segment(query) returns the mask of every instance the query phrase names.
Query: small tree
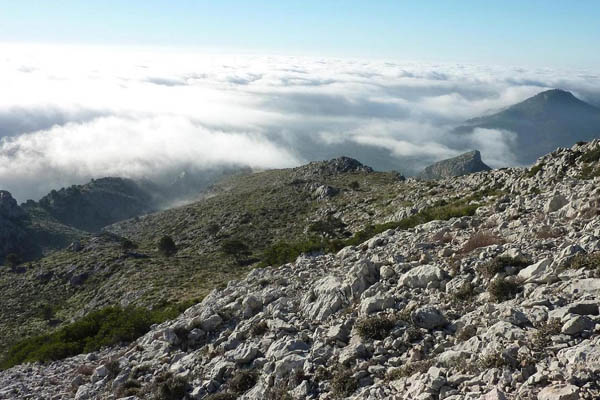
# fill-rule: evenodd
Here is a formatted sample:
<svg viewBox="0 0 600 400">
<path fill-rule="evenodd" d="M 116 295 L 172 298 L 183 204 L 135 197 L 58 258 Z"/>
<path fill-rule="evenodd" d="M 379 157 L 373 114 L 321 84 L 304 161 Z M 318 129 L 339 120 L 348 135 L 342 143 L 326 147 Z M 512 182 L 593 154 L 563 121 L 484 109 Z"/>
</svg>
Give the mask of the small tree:
<svg viewBox="0 0 600 400">
<path fill-rule="evenodd" d="M 138 248 L 138 245 L 130 240 L 128 239 L 124 239 L 121 243 L 121 248 L 126 251 L 133 250 Z"/>
<path fill-rule="evenodd" d="M 358 181 L 354 180 L 355 181 L 350 182 L 349 187 L 354 190 L 358 190 L 360 187 L 360 185 Z"/>
<path fill-rule="evenodd" d="M 239 239 L 231 239 L 223 242 L 221 248 L 222 252 L 228 255 L 230 255 L 239 260 L 250 255 L 251 253 L 248 247 L 244 242 Z"/>
<path fill-rule="evenodd" d="M 14 253 L 9 253 L 5 258 L 5 264 L 10 267 L 13 268 L 20 264 L 21 264 L 22 260 L 20 256 L 18 254 Z"/>
<path fill-rule="evenodd" d="M 177 251 L 178 250 L 173 240 L 170 236 L 169 236 L 164 235 L 160 240 L 158 244 L 158 249 L 161 254 L 168 257 L 174 255 Z"/>
</svg>

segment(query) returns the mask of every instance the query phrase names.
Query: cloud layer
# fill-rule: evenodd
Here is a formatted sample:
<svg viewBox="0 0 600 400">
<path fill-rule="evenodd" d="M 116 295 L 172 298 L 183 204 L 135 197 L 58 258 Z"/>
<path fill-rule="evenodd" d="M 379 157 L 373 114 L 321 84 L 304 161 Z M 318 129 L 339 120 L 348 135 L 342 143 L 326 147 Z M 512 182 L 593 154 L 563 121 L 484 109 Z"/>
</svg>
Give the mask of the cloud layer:
<svg viewBox="0 0 600 400">
<path fill-rule="evenodd" d="M 189 168 L 201 169 L 224 165 L 240 165 L 258 168 L 289 167 L 311 160 L 331 158 L 345 153 L 379 169 L 399 169 L 406 173 L 414 173 L 429 163 L 475 148 L 480 149 L 484 160 L 492 166 L 515 165 L 509 146 L 514 137 L 511 132 L 478 130 L 459 141 L 448 133 L 452 127 L 469 118 L 493 112 L 522 100 L 542 90 L 558 87 L 573 91 L 579 97 L 597 104 L 600 100 L 600 76 L 589 72 L 447 64 L 396 63 L 375 61 L 245 55 L 223 55 L 125 49 L 13 46 L 3 45 L 0 61 L 0 82 L 4 91 L 0 103 L 0 188 L 10 190 L 20 200 L 40 197 L 50 189 L 108 175 L 153 178 Z"/>
</svg>

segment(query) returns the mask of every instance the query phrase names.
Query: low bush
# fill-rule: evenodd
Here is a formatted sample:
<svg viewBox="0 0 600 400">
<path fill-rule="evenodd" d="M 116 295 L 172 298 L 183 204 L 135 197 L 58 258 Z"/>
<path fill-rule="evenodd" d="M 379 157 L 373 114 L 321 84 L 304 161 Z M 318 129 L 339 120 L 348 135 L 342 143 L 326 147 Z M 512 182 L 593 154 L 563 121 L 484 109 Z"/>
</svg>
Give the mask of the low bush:
<svg viewBox="0 0 600 400">
<path fill-rule="evenodd" d="M 562 328 L 562 321 L 558 318 L 554 318 L 543 323 L 538 326 L 533 338 L 531 345 L 534 351 L 543 352 L 548 346 L 552 344 L 552 340 L 551 337 L 560 333 Z"/>
<path fill-rule="evenodd" d="M 234 376 L 229 382 L 229 386 L 230 390 L 236 393 L 242 394 L 254 387 L 257 381 L 257 374 L 253 372 L 249 371 L 241 371 Z"/>
<path fill-rule="evenodd" d="M 179 400 L 183 399 L 186 395 L 189 385 L 185 378 L 173 376 L 171 373 L 166 373 L 157 379 L 159 383 L 157 397 L 161 400 Z"/>
<path fill-rule="evenodd" d="M 341 249 L 338 241 L 335 241 L 318 238 L 309 238 L 304 240 L 293 242 L 281 241 L 274 244 L 267 248 L 262 254 L 260 266 L 262 267 L 272 265 L 278 266 L 289 262 L 293 262 L 299 255 L 320 252 L 333 252 Z"/>
<path fill-rule="evenodd" d="M 351 395 L 358 389 L 358 380 L 352 376 L 352 371 L 345 369 L 339 369 L 333 376 L 331 381 L 331 385 L 332 393 L 335 398 L 345 398 Z"/>
<path fill-rule="evenodd" d="M 15 267 L 22 263 L 22 259 L 18 254 L 14 253 L 10 253 L 5 257 L 4 262 L 8 267 Z"/>
<path fill-rule="evenodd" d="M 543 163 L 542 163 L 534 166 L 529 169 L 526 174 L 527 177 L 532 177 L 534 176 L 540 171 L 544 168 L 545 164 Z"/>
<path fill-rule="evenodd" d="M 498 273 L 503 272 L 505 268 L 511 266 L 520 269 L 524 268 L 531 265 L 531 261 L 523 257 L 517 257 L 499 256 L 481 266 L 480 270 L 484 277 L 489 279 L 493 277 Z"/>
<path fill-rule="evenodd" d="M 381 315 L 365 318 L 356 322 L 356 328 L 360 337 L 364 339 L 381 340 L 385 339 L 391 330 L 396 324 L 395 320 L 390 317 Z"/>
<path fill-rule="evenodd" d="M 521 286 L 518 281 L 510 279 L 501 278 L 497 278 L 490 282 L 488 287 L 488 291 L 494 301 L 499 302 L 505 301 L 514 298 L 516 294 L 520 292 Z"/>
<path fill-rule="evenodd" d="M 595 275 L 600 275 L 600 252 L 593 252 L 595 253 L 584 254 L 580 253 L 575 256 L 565 264 L 564 269 L 582 269 L 589 270 L 595 273 Z"/>
<path fill-rule="evenodd" d="M 349 188 L 353 189 L 354 190 L 358 190 L 360 187 L 360 183 L 358 181 L 354 180 L 349 183 Z"/>
<path fill-rule="evenodd" d="M 221 245 L 221 251 L 225 254 L 232 256 L 236 258 L 248 257 L 251 253 L 246 243 L 240 239 L 230 239 L 224 241 Z"/>
<path fill-rule="evenodd" d="M 149 331 L 151 325 L 176 317 L 182 310 L 180 306 L 167 305 L 154 310 L 130 307 L 125 308 L 117 307 L 108 307 L 91 313 L 79 320 L 63 327 L 53 333 L 41 335 L 25 339 L 12 346 L 0 362 L 0 369 L 6 369 L 24 362 L 46 361 L 57 360 L 76 355 L 81 353 L 95 351 L 104 346 L 108 346 L 120 343 L 129 343 Z"/>
<path fill-rule="evenodd" d="M 417 373 L 423 373 L 429 370 L 429 369 L 433 364 L 433 360 L 423 360 L 419 361 L 409 362 L 400 367 L 396 368 L 392 370 L 386 375 L 386 379 L 389 381 L 397 380 L 398 379 L 411 376 Z"/>
<path fill-rule="evenodd" d="M 596 177 L 600 176 L 600 168 L 599 168 L 594 165 L 584 165 L 582 168 L 578 178 L 584 180 L 590 180 Z"/>
<path fill-rule="evenodd" d="M 600 160 L 600 147 L 595 147 L 597 148 L 592 149 L 581 155 L 581 160 L 584 162 L 592 163 L 590 162 L 596 162 Z"/>
<path fill-rule="evenodd" d="M 327 236 L 336 237 L 337 233 L 344 230 L 346 226 L 339 218 L 331 217 L 327 217 L 329 218 L 321 220 L 311 223 L 308 228 L 308 232 L 314 233 Z"/>
</svg>

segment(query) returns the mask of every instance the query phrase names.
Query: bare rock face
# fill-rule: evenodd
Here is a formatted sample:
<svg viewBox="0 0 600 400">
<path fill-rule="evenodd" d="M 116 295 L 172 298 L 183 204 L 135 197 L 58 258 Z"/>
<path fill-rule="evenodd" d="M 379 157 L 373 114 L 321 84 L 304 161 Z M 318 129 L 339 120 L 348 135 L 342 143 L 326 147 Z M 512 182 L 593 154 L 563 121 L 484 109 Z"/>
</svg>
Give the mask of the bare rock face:
<svg viewBox="0 0 600 400">
<path fill-rule="evenodd" d="M 482 162 L 480 153 L 477 149 L 460 155 L 456 157 L 440 161 L 425 168 L 417 177 L 428 180 L 438 179 L 465 175 L 477 172 L 486 171 L 490 170 L 491 168 Z"/>
<path fill-rule="evenodd" d="M 26 217 L 26 213 L 18 205 L 16 201 L 8 191 L 0 191 L 0 263 L 2 263 L 5 256 L 11 253 L 22 253 L 24 246 L 23 242 L 26 238 L 27 234 L 23 226 L 23 221 Z"/>
</svg>

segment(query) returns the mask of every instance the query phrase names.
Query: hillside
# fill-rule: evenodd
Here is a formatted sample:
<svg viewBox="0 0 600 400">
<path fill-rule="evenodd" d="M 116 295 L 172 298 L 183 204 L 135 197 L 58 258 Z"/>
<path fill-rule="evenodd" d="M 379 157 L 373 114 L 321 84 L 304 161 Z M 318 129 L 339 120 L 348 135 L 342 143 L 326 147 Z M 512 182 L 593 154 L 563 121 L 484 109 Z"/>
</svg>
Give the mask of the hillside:
<svg viewBox="0 0 600 400">
<path fill-rule="evenodd" d="M 71 320 L 103 307 L 116 304 L 155 307 L 200 299 L 216 287 L 224 285 L 231 279 L 241 277 L 256 263 L 263 259 L 265 250 L 276 244 L 290 244 L 283 253 L 273 252 L 274 256 L 286 258 L 291 246 L 320 247 L 321 237 L 344 238 L 371 223 L 382 222 L 415 212 L 414 205 L 424 204 L 412 189 L 404 191 L 397 188 L 411 188 L 414 184 L 405 184 L 397 174 L 375 172 L 351 159 L 339 159 L 328 162 L 314 163 L 300 168 L 229 177 L 213 187 L 213 193 L 205 199 L 190 205 L 136 218 L 108 227 L 105 233 L 83 236 L 69 247 L 32 262 L 20 266 L 21 273 L 0 272 L 0 305 L 4 311 L 0 317 L 0 354 L 19 338 L 54 329 Z M 157 252 L 157 242 L 165 235 L 172 236 L 179 250 L 173 257 L 166 257 Z M 242 241 L 244 249 L 234 254 L 223 252 L 223 245 Z"/>
<path fill-rule="evenodd" d="M 11 277 L 29 283 L 36 272 L 64 269 L 70 262 L 83 267 L 91 255 L 102 279 L 91 276 L 70 296 L 86 303 L 137 301 L 153 291 L 156 300 L 201 295 L 219 287 L 174 320 L 159 323 L 137 341 L 52 363 L 17 366 L 0 373 L 0 397 L 25 398 L 33 393 L 46 398 L 114 398 L 273 399 L 391 399 L 518 399 L 599 398 L 600 324 L 598 305 L 600 298 L 600 206 L 598 199 L 600 140 L 547 154 L 530 169 L 501 169 L 431 182 L 404 181 L 392 174 L 375 173 L 348 160 L 312 164 L 295 169 L 272 171 L 229 179 L 216 186 L 213 196 L 195 204 L 111 226 L 109 230 L 131 238 L 148 258 L 131 258 L 118 249 L 122 239 L 107 234 L 92 239 L 75 253 L 63 252 L 45 259 L 25 274 Z M 255 268 L 246 277 L 244 264 L 266 253 L 260 251 L 273 242 L 305 237 L 312 223 L 328 216 L 337 217 L 345 224 L 317 224 L 322 236 L 344 241 L 342 250 L 327 254 L 305 254 L 279 266 Z M 174 258 L 161 258 L 152 250 L 157 236 L 171 233 L 180 249 Z M 219 251 L 225 239 L 243 238 L 249 249 L 233 259 Z M 366 224 L 392 222 L 368 229 L 357 235 Z M 112 250 L 114 259 L 102 261 Z M 343 173 L 339 167 L 355 165 Z"/>
<path fill-rule="evenodd" d="M 539 157 L 554 150 L 558 147 L 570 147 L 575 141 L 589 141 L 600 136 L 600 109 L 576 98 L 572 93 L 557 89 L 542 92 L 522 102 L 509 107 L 498 113 L 469 120 L 453 131 L 459 134 L 469 133 L 477 128 L 507 130 L 516 134 L 516 139 L 514 143 L 510 143 L 510 147 L 517 157 L 518 162 L 526 165 L 531 164 Z"/>
</svg>

